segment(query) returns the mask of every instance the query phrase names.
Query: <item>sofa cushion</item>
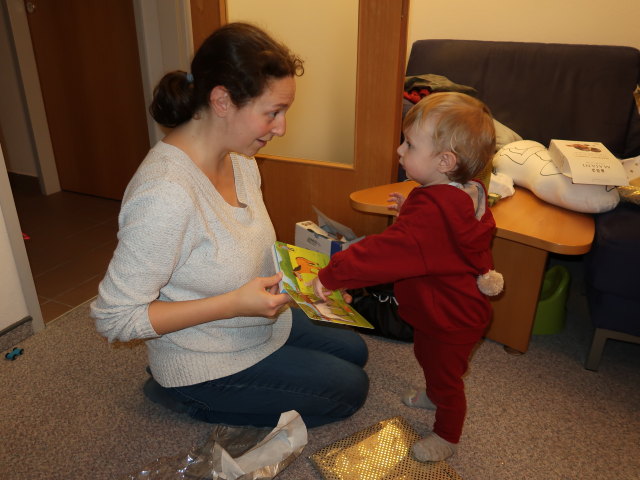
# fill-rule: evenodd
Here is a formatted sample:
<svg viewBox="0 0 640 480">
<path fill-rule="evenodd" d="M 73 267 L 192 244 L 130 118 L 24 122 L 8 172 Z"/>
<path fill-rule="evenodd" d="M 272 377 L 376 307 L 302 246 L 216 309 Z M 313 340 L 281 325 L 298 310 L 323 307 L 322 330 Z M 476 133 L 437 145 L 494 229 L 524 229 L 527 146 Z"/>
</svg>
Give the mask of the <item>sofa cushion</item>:
<svg viewBox="0 0 640 480">
<path fill-rule="evenodd" d="M 496 151 L 500 150 L 503 146 L 523 139 L 520 135 L 508 127 L 498 121 L 494 119 L 494 123 L 496 138 Z"/>
</svg>

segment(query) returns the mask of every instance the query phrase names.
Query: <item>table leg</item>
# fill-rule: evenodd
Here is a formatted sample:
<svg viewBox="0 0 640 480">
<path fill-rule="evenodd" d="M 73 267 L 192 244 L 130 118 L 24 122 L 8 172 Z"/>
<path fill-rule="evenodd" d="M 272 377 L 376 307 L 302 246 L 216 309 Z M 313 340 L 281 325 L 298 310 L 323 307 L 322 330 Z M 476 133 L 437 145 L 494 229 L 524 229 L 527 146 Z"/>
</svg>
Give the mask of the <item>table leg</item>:
<svg viewBox="0 0 640 480">
<path fill-rule="evenodd" d="M 493 312 L 493 319 L 485 337 L 500 343 L 513 350 L 523 353 L 527 351 L 531 336 L 539 295 L 541 288 L 548 255 L 547 251 L 495 236 L 492 251 L 496 270 L 504 275 L 505 289 L 501 295 L 492 300 Z"/>
</svg>

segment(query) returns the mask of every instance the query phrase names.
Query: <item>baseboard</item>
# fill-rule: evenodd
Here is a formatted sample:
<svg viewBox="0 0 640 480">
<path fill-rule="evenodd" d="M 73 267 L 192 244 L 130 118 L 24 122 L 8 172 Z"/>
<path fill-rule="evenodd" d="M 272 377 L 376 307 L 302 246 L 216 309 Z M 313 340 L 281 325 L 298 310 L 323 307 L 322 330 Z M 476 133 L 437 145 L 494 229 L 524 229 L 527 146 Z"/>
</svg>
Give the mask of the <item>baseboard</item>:
<svg viewBox="0 0 640 480">
<path fill-rule="evenodd" d="M 10 184 L 13 191 L 19 191 L 25 193 L 39 194 L 42 192 L 41 190 L 39 178 L 34 176 L 24 174 L 20 174 L 12 172 L 7 172 Z"/>
<path fill-rule="evenodd" d="M 0 351 L 4 351 L 15 346 L 15 345 L 34 334 L 31 316 L 27 316 L 20 321 L 0 331 Z"/>
</svg>

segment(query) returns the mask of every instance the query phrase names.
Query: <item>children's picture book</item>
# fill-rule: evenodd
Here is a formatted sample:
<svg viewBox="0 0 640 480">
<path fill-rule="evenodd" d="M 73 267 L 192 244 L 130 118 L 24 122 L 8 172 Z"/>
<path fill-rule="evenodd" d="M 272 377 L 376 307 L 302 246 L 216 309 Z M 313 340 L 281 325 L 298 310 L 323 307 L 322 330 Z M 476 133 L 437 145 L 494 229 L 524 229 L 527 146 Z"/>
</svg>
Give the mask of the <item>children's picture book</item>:
<svg viewBox="0 0 640 480">
<path fill-rule="evenodd" d="M 339 291 L 333 291 L 325 302 L 315 295 L 311 283 L 321 269 L 329 263 L 329 257 L 322 253 L 281 242 L 275 242 L 273 252 L 275 266 L 277 271 L 283 271 L 283 278 L 280 285 L 280 291 L 288 293 L 309 318 L 315 320 L 335 323 L 365 328 L 374 328 L 371 324 L 348 304 L 344 300 Z"/>
</svg>

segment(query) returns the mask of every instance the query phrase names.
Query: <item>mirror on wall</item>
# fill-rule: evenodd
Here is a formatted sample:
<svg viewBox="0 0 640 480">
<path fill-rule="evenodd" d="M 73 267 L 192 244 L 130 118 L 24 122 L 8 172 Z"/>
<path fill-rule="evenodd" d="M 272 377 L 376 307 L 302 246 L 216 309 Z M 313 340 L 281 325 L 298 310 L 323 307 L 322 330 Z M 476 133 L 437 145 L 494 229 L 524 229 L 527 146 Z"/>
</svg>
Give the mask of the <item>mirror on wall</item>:
<svg viewBox="0 0 640 480">
<path fill-rule="evenodd" d="M 313 5 L 295 0 L 280 0 L 276 2 L 264 2 L 260 0 L 226 0 L 228 22 L 243 21 L 256 24 L 284 43 L 304 60 L 305 74 L 297 79 L 296 100 L 287 115 L 287 134 L 283 137 L 274 139 L 259 154 L 296 159 L 330 162 L 352 165 L 354 156 L 355 104 L 357 57 L 358 11 L 358 0 L 324 0 Z"/>
</svg>

